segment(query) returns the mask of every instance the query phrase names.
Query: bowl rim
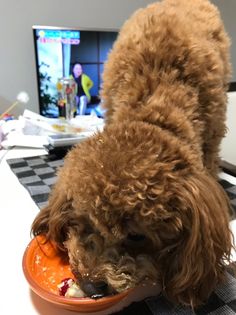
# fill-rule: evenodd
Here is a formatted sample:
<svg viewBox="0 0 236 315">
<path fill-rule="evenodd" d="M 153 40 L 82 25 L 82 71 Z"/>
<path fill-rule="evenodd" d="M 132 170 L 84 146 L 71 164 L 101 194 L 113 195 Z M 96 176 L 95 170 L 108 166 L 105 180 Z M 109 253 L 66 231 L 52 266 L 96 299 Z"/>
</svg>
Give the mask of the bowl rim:
<svg viewBox="0 0 236 315">
<path fill-rule="evenodd" d="M 30 272 L 27 268 L 27 260 L 29 252 L 31 248 L 37 237 L 34 237 L 29 243 L 26 248 L 23 255 L 22 262 L 22 267 L 24 275 L 30 286 L 33 291 L 41 297 L 46 300 L 60 305 L 82 306 L 89 305 L 99 305 L 110 304 L 114 299 L 114 302 L 118 302 L 128 295 L 132 288 L 116 294 L 109 296 L 97 299 L 92 299 L 88 297 L 68 297 L 57 295 L 54 293 L 48 291 L 41 287 L 32 277 Z"/>
</svg>

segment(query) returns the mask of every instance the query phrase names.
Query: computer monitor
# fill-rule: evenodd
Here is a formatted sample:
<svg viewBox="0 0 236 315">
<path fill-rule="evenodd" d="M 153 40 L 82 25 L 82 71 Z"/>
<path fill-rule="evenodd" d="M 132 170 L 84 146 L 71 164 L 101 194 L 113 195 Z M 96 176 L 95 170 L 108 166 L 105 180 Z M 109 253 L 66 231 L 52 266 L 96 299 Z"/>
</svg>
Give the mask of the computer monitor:
<svg viewBox="0 0 236 315">
<path fill-rule="evenodd" d="M 94 85 L 88 90 L 89 96 L 85 114 L 90 114 L 92 110 L 99 116 L 103 115 L 100 105 L 99 91 L 102 83 L 102 75 L 104 64 L 118 34 L 118 30 L 92 30 L 77 28 L 38 26 L 33 26 L 33 36 L 34 40 L 37 81 L 38 88 L 39 108 L 40 114 L 47 117 L 59 117 L 57 82 L 61 77 L 73 77 L 73 68 L 75 64 L 80 64 L 82 68 L 83 73 L 87 75 L 91 80 Z"/>
</svg>

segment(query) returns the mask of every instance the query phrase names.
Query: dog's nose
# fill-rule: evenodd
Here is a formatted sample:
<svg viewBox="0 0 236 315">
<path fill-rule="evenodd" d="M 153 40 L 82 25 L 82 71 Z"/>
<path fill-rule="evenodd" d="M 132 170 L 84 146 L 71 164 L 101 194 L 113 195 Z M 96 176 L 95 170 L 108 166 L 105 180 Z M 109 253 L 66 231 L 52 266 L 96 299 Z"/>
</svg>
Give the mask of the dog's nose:
<svg viewBox="0 0 236 315">
<path fill-rule="evenodd" d="M 81 288 L 87 296 L 88 296 L 94 299 L 97 299 L 105 296 L 108 295 L 108 285 L 103 281 L 91 281 L 86 279 L 80 283 Z"/>
</svg>

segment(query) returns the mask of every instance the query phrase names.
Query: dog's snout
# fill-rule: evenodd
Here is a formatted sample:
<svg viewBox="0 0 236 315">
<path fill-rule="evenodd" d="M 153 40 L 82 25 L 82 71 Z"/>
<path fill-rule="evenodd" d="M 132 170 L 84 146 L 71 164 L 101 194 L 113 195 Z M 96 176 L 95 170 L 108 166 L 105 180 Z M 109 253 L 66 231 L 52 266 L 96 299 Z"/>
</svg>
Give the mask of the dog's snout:
<svg viewBox="0 0 236 315">
<path fill-rule="evenodd" d="M 85 292 L 86 295 L 94 299 L 97 299 L 106 296 L 108 293 L 108 284 L 103 281 L 92 281 L 85 279 L 87 280 L 82 281 L 81 285 L 81 289 Z"/>
</svg>

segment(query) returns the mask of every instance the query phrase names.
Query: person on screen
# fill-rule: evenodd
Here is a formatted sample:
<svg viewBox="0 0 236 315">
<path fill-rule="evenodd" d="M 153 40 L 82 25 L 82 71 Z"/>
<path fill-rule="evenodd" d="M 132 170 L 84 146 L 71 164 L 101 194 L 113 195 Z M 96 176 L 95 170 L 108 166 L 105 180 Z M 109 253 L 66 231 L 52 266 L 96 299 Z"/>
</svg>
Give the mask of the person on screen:
<svg viewBox="0 0 236 315">
<path fill-rule="evenodd" d="M 80 115 L 85 115 L 86 110 L 87 106 L 91 99 L 90 90 L 93 86 L 93 82 L 89 76 L 83 73 L 83 69 L 80 63 L 75 63 L 72 70 L 72 75 L 74 79 L 77 84 L 76 103 L 77 105 L 77 114 Z"/>
</svg>

